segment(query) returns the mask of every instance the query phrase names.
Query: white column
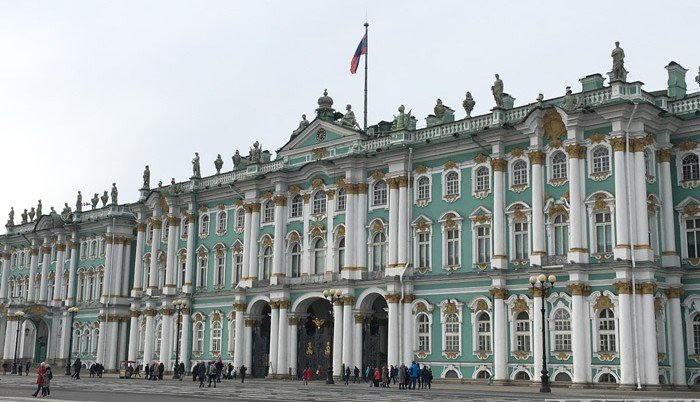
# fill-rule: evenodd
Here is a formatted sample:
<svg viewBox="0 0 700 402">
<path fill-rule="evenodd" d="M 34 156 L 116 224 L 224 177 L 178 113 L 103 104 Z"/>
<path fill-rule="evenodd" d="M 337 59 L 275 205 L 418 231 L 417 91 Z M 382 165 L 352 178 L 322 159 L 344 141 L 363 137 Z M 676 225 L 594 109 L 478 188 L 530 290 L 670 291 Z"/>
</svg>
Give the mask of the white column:
<svg viewBox="0 0 700 402">
<path fill-rule="evenodd" d="M 660 150 L 658 156 L 660 169 L 659 182 L 661 197 L 662 249 L 662 265 L 665 267 L 680 266 L 680 259 L 676 251 L 676 242 L 674 226 L 674 207 L 670 161 L 673 154 L 673 148 Z"/>
<path fill-rule="evenodd" d="M 195 239 L 197 235 L 195 227 L 195 215 L 191 210 L 187 216 L 188 220 L 187 245 L 185 274 L 185 282 L 182 288 L 184 293 L 192 293 L 194 288 L 193 283 L 193 263 L 195 259 Z"/>
<path fill-rule="evenodd" d="M 125 320 L 121 320 L 118 324 L 119 341 L 119 345 L 116 363 L 119 364 L 119 362 L 125 360 L 127 352 L 127 344 L 128 340 L 127 331 L 127 323 Z"/>
<path fill-rule="evenodd" d="M 326 225 L 327 229 L 326 234 L 326 254 L 325 273 L 332 273 L 336 271 L 335 266 L 335 253 L 334 228 L 335 200 L 335 190 L 327 190 L 327 202 Z"/>
<path fill-rule="evenodd" d="M 77 233 L 76 235 L 74 232 L 73 239 L 70 243 L 70 259 L 68 291 L 66 305 L 69 306 L 73 306 L 76 298 L 75 294 L 77 286 L 76 284 L 77 276 L 77 268 L 79 256 L 78 251 Z M 30 283 L 33 283 L 33 278 L 30 277 Z"/>
<path fill-rule="evenodd" d="M 191 343 L 191 335 L 192 331 L 190 310 L 189 307 L 184 307 L 181 312 L 181 323 L 182 336 L 180 350 L 179 361 L 185 365 L 186 370 L 191 367 L 189 359 L 190 355 Z"/>
<path fill-rule="evenodd" d="M 350 367 L 352 371 L 353 359 L 353 318 L 352 311 L 355 301 L 354 297 L 346 297 L 343 302 L 343 333 L 342 356 L 342 362 L 346 367 Z"/>
<path fill-rule="evenodd" d="M 629 216 L 627 198 L 627 178 L 625 154 L 626 145 L 624 138 L 619 137 L 611 139 L 614 152 L 614 175 L 615 195 L 616 199 L 626 201 L 615 203 L 615 217 L 616 243 L 614 251 L 615 257 L 625 260 L 630 259 L 630 242 L 628 230 L 629 228 Z"/>
<path fill-rule="evenodd" d="M 643 308 L 641 290 L 641 286 L 638 282 L 636 296 L 631 298 L 632 302 L 635 303 L 632 317 L 630 318 L 633 323 L 633 331 L 638 335 L 634 343 L 633 348 L 637 354 L 638 362 L 635 362 L 635 369 L 638 369 L 638 373 L 635 374 L 635 381 L 638 376 L 643 385 L 646 378 L 646 363 L 645 363 L 647 356 L 643 356 L 644 349 L 648 335 L 644 331 L 644 325 Z"/>
<path fill-rule="evenodd" d="M 408 212 L 408 181 L 406 176 L 402 176 L 398 178 L 399 191 L 398 214 L 398 260 L 399 268 L 403 269 L 403 268 L 408 261 L 408 236 L 409 232 L 408 225 L 409 216 Z"/>
<path fill-rule="evenodd" d="M 129 293 L 129 282 L 131 270 L 131 266 L 130 261 L 131 255 L 132 243 L 133 239 L 129 237 L 130 238 L 125 238 L 124 245 L 124 252 L 123 252 L 121 268 L 122 274 L 122 281 L 119 295 L 128 297 Z"/>
<path fill-rule="evenodd" d="M 275 207 L 274 214 L 274 241 L 273 246 L 274 250 L 273 257 L 273 267 L 272 278 L 285 277 L 284 263 L 285 259 L 284 247 L 285 241 L 286 213 L 287 198 L 283 195 L 274 196 Z"/>
<path fill-rule="evenodd" d="M 368 185 L 365 183 L 359 183 L 357 186 L 356 222 L 356 258 L 355 256 L 356 267 L 358 271 L 367 271 L 367 232 L 366 228 L 367 222 L 367 193 Z"/>
<path fill-rule="evenodd" d="M 571 307 L 571 332 L 572 348 L 573 370 L 573 383 L 580 384 L 585 384 L 587 381 L 587 374 L 590 370 L 587 361 L 586 355 L 592 353 L 586 346 L 585 332 L 586 328 L 585 324 L 588 318 L 584 313 L 586 308 L 584 296 L 588 296 L 590 289 L 587 285 L 579 284 L 574 284 L 569 286 L 572 297 Z"/>
<path fill-rule="evenodd" d="M 414 330 L 414 321 L 412 309 L 412 303 L 415 298 L 415 296 L 411 294 L 405 294 L 403 302 L 403 337 L 402 341 L 403 351 L 403 357 L 401 363 L 408 364 L 412 362 L 415 348 L 414 343 L 413 328 Z"/>
<path fill-rule="evenodd" d="M 399 217 L 399 191 L 397 178 L 392 178 L 388 180 L 389 188 L 389 222 L 388 245 L 388 268 L 393 268 L 397 266 L 398 262 L 398 246 L 399 242 L 398 239 L 399 229 L 398 225 Z"/>
<path fill-rule="evenodd" d="M 249 259 L 250 270 L 248 279 L 255 280 L 261 276 L 258 267 L 258 245 L 260 225 L 260 203 L 255 202 L 251 206 L 252 211 L 251 215 L 250 238 L 250 261 Z"/>
<path fill-rule="evenodd" d="M 507 374 L 507 349 L 506 326 L 506 319 L 504 301 L 507 291 L 504 289 L 495 288 L 490 291 L 494 297 L 493 302 L 494 304 L 493 309 L 494 331 L 493 343 L 494 355 L 494 380 L 499 381 L 505 381 L 508 379 Z"/>
<path fill-rule="evenodd" d="M 2 277 L 0 281 L 0 299 L 4 299 L 8 298 L 8 278 L 9 274 L 11 253 L 9 251 L 9 246 L 5 244 L 4 249 L 2 263 Z M 30 278 L 30 283 L 33 283 L 34 278 Z"/>
<path fill-rule="evenodd" d="M 311 228 L 310 227 L 310 194 L 303 194 L 302 216 L 303 222 L 303 232 L 302 237 L 303 241 L 302 248 L 302 259 L 301 276 L 307 276 L 311 274 L 312 267 L 311 258 L 312 253 L 311 250 L 311 239 L 309 233 Z"/>
<path fill-rule="evenodd" d="M 112 318 L 112 322 L 107 322 L 107 332 L 105 342 L 107 342 L 106 355 L 103 360 L 106 370 L 116 370 L 118 365 L 117 359 L 118 339 L 118 321 L 119 317 L 113 316 Z"/>
<path fill-rule="evenodd" d="M 388 309 L 388 339 L 387 364 L 396 366 L 399 362 L 399 344 L 398 346 L 400 332 L 399 327 L 399 319 L 398 321 L 399 308 L 398 304 L 400 295 L 396 294 L 389 294 L 384 298 L 386 298 Z"/>
<path fill-rule="evenodd" d="M 237 370 L 244 361 L 243 357 L 244 353 L 244 319 L 245 303 L 234 303 L 235 317 L 234 359 L 234 366 Z"/>
<path fill-rule="evenodd" d="M 642 137 L 633 141 L 632 148 L 634 159 L 634 167 L 633 171 L 634 183 L 634 194 L 636 226 L 637 232 L 635 240 L 635 256 L 638 261 L 653 261 L 653 253 L 650 246 L 649 239 L 649 232 L 646 181 L 646 164 L 644 158 L 645 141 Z"/>
<path fill-rule="evenodd" d="M 622 282 L 614 284 L 618 292 L 618 314 L 619 336 L 621 340 L 630 340 L 634 339 L 632 317 L 631 297 L 630 293 L 631 291 L 629 283 Z M 634 366 L 634 342 L 624 341 L 619 343 L 620 359 L 620 381 L 622 385 L 631 385 L 635 383 Z"/>
<path fill-rule="evenodd" d="M 566 148 L 569 158 L 569 181 L 570 215 L 569 223 L 570 231 L 570 249 L 568 255 L 568 260 L 577 263 L 583 263 L 587 262 L 588 252 L 584 245 L 584 240 L 582 234 L 586 227 L 586 221 L 584 207 L 584 196 L 582 190 L 582 175 L 581 162 L 585 156 L 586 148 L 583 146 L 574 144 Z"/>
<path fill-rule="evenodd" d="M 279 302 L 279 330 L 277 354 L 277 374 L 285 376 L 289 374 L 289 365 L 288 361 L 289 351 L 289 347 L 288 330 L 289 326 L 288 319 L 288 309 L 291 303 L 287 300 L 283 300 Z M 294 348 L 296 350 L 296 344 Z"/>
<path fill-rule="evenodd" d="M 355 268 L 355 263 L 356 233 L 355 221 L 356 191 L 356 185 L 348 183 L 345 185 L 346 193 L 345 229 L 345 256 L 343 278 L 350 278 L 349 272 Z"/>
<path fill-rule="evenodd" d="M 542 344 L 542 329 L 543 323 L 541 311 L 542 305 L 541 290 L 537 288 L 533 294 L 533 308 L 532 312 L 533 320 L 533 327 L 532 331 L 533 337 L 533 356 L 534 360 L 533 371 L 533 382 L 541 382 L 542 361 L 541 357 L 543 353 Z M 551 344 L 549 350 L 553 350 L 552 345 Z M 547 339 L 547 343 L 549 344 L 549 339 Z"/>
<path fill-rule="evenodd" d="M 136 244 L 136 250 L 134 264 L 134 275 L 133 288 L 131 294 L 132 297 L 139 297 L 144 288 L 143 279 L 143 257 L 145 245 L 145 239 L 146 223 L 138 223 L 136 226 L 137 235 Z"/>
<path fill-rule="evenodd" d="M 532 171 L 532 234 L 532 251 L 530 264 L 534 265 L 542 265 L 542 257 L 547 255 L 547 250 L 545 240 L 544 205 L 544 174 L 543 174 L 545 154 L 542 150 L 534 150 L 528 154 L 531 163 Z"/>
<path fill-rule="evenodd" d="M 245 352 L 243 358 L 243 363 L 247 368 L 250 373 L 252 358 L 252 327 L 256 324 L 255 320 L 249 319 L 245 319 L 244 334 L 244 339 L 243 344 Z"/>
<path fill-rule="evenodd" d="M 289 317 L 288 322 L 289 326 L 288 331 L 289 336 L 288 337 L 287 343 L 289 354 L 289 359 L 288 364 L 291 370 L 290 371 L 293 379 L 297 377 L 298 344 L 298 326 L 302 319 L 298 317 Z"/>
<path fill-rule="evenodd" d="M 332 363 L 334 376 L 341 376 L 342 362 L 343 330 L 343 309 L 342 300 L 336 300 L 333 306 L 333 344 L 332 353 L 333 358 Z"/>
<path fill-rule="evenodd" d="M 680 297 L 683 292 L 683 288 L 670 288 L 666 290 L 667 298 L 668 296 L 667 312 L 668 310 L 670 354 L 671 372 L 672 376 L 671 381 L 673 385 L 682 386 L 686 386 L 686 350 L 684 342 L 683 327 L 683 320 L 681 312 Z"/>
<path fill-rule="evenodd" d="M 277 374 L 277 364 L 279 345 L 279 304 L 276 300 L 269 303 L 271 309 L 270 316 L 270 328 L 269 351 L 269 374 L 272 375 Z"/>
<path fill-rule="evenodd" d="M 38 263 L 38 259 L 39 249 L 36 244 L 36 240 L 32 240 L 32 247 L 30 247 L 30 267 L 28 291 L 28 301 L 36 301 L 36 292 L 35 279 L 37 271 Z M 3 276 L 3 285 L 6 280 Z M 1 291 L 0 293 L 0 298 L 3 298 Z"/>
<path fill-rule="evenodd" d="M 145 325 L 145 332 L 143 354 L 143 360 L 144 364 L 148 364 L 153 361 L 154 351 L 154 346 L 155 320 L 156 310 L 152 306 L 148 306 L 145 312 L 146 316 Z"/>
<path fill-rule="evenodd" d="M 110 294 L 113 296 L 121 296 L 121 290 L 123 277 L 124 249 L 125 237 L 115 237 L 113 248 L 113 256 L 111 274 L 112 275 L 111 282 L 111 290 Z"/>
<path fill-rule="evenodd" d="M 159 218 L 155 217 L 150 221 L 153 229 L 153 238 L 151 244 L 151 251 L 150 272 L 148 288 L 149 294 L 154 289 L 158 289 L 159 279 L 158 281 L 159 271 L 158 254 L 161 241 L 161 230 L 162 222 Z"/>
<path fill-rule="evenodd" d="M 505 224 L 504 220 L 505 216 L 504 210 L 505 206 L 505 182 L 504 173 L 507 166 L 507 161 L 503 159 L 493 159 L 491 162 L 493 173 L 493 198 L 494 202 L 493 209 L 493 255 L 491 261 L 493 269 L 503 269 L 507 268 L 507 257 L 505 249 Z"/>
<path fill-rule="evenodd" d="M 129 312 L 130 322 L 129 338 L 128 347 L 128 355 L 127 359 L 130 361 L 137 361 L 138 353 L 138 345 L 140 338 L 140 329 L 139 320 L 140 312 L 137 305 L 132 304 Z"/>
<path fill-rule="evenodd" d="M 106 350 L 105 345 L 106 347 L 106 341 L 108 338 L 109 329 L 106 321 L 104 321 L 104 316 L 99 321 L 99 335 L 97 349 L 96 358 L 96 362 L 103 364 L 107 369 L 107 365 L 105 359 Z"/>
<path fill-rule="evenodd" d="M 656 290 L 656 285 L 653 283 L 642 283 L 642 297 L 643 331 L 645 335 L 644 340 L 643 353 L 645 365 L 646 385 L 659 385 L 658 352 L 656 332 L 656 323 L 654 303 L 654 293 Z"/>
<path fill-rule="evenodd" d="M 4 340 L 5 340 L 4 347 L 3 359 L 7 361 L 14 359 L 14 354 L 18 322 L 14 316 L 9 316 L 6 321 L 5 335 Z"/>
<path fill-rule="evenodd" d="M 362 365 L 363 337 L 363 324 L 365 317 L 361 314 L 354 314 L 354 325 L 353 348 L 355 352 L 353 356 L 354 360 L 354 366 L 357 366 L 363 374 L 365 369 Z"/>
<path fill-rule="evenodd" d="M 173 367 L 172 361 L 172 346 L 173 324 L 173 309 L 164 306 L 161 310 L 162 320 L 161 343 L 160 360 L 164 365 L 165 371 L 172 371 Z"/>
<path fill-rule="evenodd" d="M 51 257 L 51 247 L 48 242 L 48 239 L 44 239 L 44 244 L 41 249 L 42 253 L 42 266 L 40 287 L 39 298 L 38 297 L 39 303 L 46 303 L 49 297 L 47 294 L 48 277 L 49 277 Z M 9 256 L 8 261 L 5 266 L 9 268 Z"/>
<path fill-rule="evenodd" d="M 176 258 L 179 235 L 179 231 L 180 219 L 174 216 L 168 218 L 168 240 L 167 245 L 165 282 L 163 293 L 169 295 L 174 295 L 177 290 L 176 271 L 177 273 L 177 258 Z"/>
<path fill-rule="evenodd" d="M 100 296 L 101 303 L 105 303 L 106 299 L 104 297 L 109 297 L 112 292 L 112 288 L 114 265 L 113 257 L 115 245 L 114 242 L 115 238 L 114 233 L 105 236 L 104 243 L 105 241 L 105 261 L 102 293 Z M 110 230 L 108 227 L 108 234 Z"/>
</svg>

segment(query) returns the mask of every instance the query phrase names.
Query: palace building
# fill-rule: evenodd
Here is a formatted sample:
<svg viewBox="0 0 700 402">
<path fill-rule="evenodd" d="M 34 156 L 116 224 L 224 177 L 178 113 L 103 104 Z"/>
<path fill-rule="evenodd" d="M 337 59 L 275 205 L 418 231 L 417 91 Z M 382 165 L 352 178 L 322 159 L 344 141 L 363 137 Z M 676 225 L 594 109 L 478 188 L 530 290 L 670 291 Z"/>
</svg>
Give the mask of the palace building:
<svg viewBox="0 0 700 402">
<path fill-rule="evenodd" d="M 104 206 L 39 215 L 15 224 L 12 216 L 0 241 L 2 253 L 0 340 L 4 362 L 48 361 L 60 366 L 79 357 L 84 364 L 103 363 L 107 370 L 117 370 L 121 361 L 164 362 L 166 368 L 217 359 L 249 367 L 248 374 L 278 378 L 299 375 L 306 365 L 339 374 L 344 367 L 417 362 L 431 366 L 435 377 L 468 381 L 539 382 L 544 352 L 552 382 L 568 384 L 606 383 L 683 386 L 700 383 L 700 93 L 687 93 L 686 70 L 674 61 L 666 66 L 669 87 L 649 93 L 640 82 L 627 82 L 625 69 L 612 69 L 610 83 L 599 73 L 581 78 L 582 90 L 520 106 L 495 83 L 496 105 L 489 114 L 470 117 L 473 101 L 465 100 L 466 118 L 439 102 L 423 127 L 402 107 L 393 122 L 381 122 L 364 132 L 354 127 L 354 115 L 336 112 L 327 93 L 319 98 L 315 119 L 303 122 L 273 158 L 256 144 L 248 156 L 234 155 L 235 169 L 202 178 L 197 155 L 191 180 L 152 188 L 146 171 L 139 199 L 130 203 L 104 202 Z M 531 287 L 530 276 L 556 274 L 552 288 Z"/>
</svg>

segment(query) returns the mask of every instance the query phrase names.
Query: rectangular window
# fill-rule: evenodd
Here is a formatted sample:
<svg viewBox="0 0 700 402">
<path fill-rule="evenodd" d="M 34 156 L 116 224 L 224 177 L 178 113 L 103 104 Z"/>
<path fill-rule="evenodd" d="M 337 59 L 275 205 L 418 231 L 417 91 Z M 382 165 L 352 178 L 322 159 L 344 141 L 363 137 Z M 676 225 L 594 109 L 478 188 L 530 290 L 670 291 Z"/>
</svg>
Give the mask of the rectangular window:
<svg viewBox="0 0 700 402">
<path fill-rule="evenodd" d="M 596 253 L 607 253 L 612 252 L 612 231 L 611 214 L 607 212 L 603 212 L 601 213 L 596 213 L 594 217 L 594 222 L 596 238 Z"/>
<path fill-rule="evenodd" d="M 557 334 L 556 333 L 554 342 L 555 344 L 555 351 L 571 351 L 571 335 L 569 334 Z"/>
<path fill-rule="evenodd" d="M 490 252 L 490 227 L 486 226 L 481 226 L 476 228 L 477 254 L 477 263 L 488 263 L 491 257 Z"/>
<path fill-rule="evenodd" d="M 232 282 L 235 284 L 236 283 L 240 280 L 242 272 L 243 260 L 243 255 L 239 253 L 234 255 L 234 270 Z"/>
<path fill-rule="evenodd" d="M 460 258 L 459 255 L 459 233 L 458 229 L 451 229 L 447 231 L 447 266 L 455 266 L 459 265 Z"/>
<path fill-rule="evenodd" d="M 418 245 L 418 267 L 423 268 L 430 268 L 430 232 L 420 232 L 417 237 Z"/>
<path fill-rule="evenodd" d="M 686 220 L 686 232 L 687 246 L 688 258 L 700 258 L 700 218 Z"/>
<path fill-rule="evenodd" d="M 515 222 L 514 225 L 515 256 L 515 260 L 524 260 L 528 258 L 529 254 L 529 245 L 528 224 L 525 222 Z"/>
</svg>

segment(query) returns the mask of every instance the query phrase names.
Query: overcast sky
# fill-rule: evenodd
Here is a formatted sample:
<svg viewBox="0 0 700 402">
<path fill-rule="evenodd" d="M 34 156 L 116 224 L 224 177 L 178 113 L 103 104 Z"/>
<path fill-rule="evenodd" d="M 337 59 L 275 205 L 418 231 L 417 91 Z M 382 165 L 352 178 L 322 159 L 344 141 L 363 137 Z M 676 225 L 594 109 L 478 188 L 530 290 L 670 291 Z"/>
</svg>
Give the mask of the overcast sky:
<svg viewBox="0 0 700 402">
<path fill-rule="evenodd" d="M 485 114 L 494 105 L 490 90 L 494 73 L 500 73 L 506 91 L 516 97 L 516 106 L 533 101 L 540 92 L 548 98 L 562 95 L 567 84 L 580 91 L 579 77 L 610 71 L 613 42 L 619 39 L 625 51 L 628 79 L 644 81 L 646 90 L 665 89 L 667 76 L 664 67 L 671 59 L 689 69 L 687 80 L 690 91 L 698 89 L 694 80 L 700 61 L 697 27 L 700 1 L 616 1 L 508 1 L 504 2 L 430 1 L 293 1 L 61 1 L 1 0 L 0 5 L 0 222 L 5 223 L 10 206 L 14 206 L 18 223 L 21 211 L 43 200 L 45 213 L 54 205 L 59 213 L 65 201 L 74 209 L 77 190 L 83 191 L 84 201 L 117 183 L 121 202 L 136 202 L 144 164 L 151 165 L 153 186 L 172 177 L 181 182 L 191 175 L 191 160 L 195 151 L 201 154 L 203 176 L 212 174 L 217 153 L 225 159 L 224 171 L 232 169 L 231 157 L 237 148 L 245 155 L 256 139 L 272 152 L 284 144 L 304 113 L 312 120 L 317 99 L 327 87 L 338 111 L 349 102 L 362 122 L 363 74 L 350 75 L 349 63 L 362 34 L 366 14 L 369 21 L 369 124 L 391 119 L 399 104 L 406 104 L 422 125 L 439 97 L 463 118 L 462 100 L 466 91 L 471 91 L 477 103 L 473 114 Z"/>
</svg>

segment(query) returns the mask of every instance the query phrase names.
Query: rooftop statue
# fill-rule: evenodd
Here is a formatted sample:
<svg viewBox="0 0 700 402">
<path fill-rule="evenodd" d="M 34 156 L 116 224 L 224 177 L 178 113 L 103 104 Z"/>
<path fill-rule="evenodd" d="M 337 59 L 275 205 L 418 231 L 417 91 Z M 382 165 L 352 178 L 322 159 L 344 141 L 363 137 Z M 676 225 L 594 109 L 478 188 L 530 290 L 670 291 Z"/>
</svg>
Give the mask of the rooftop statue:
<svg viewBox="0 0 700 402">
<path fill-rule="evenodd" d="M 57 213 L 54 208 L 53 206 L 51 207 L 50 208 L 50 215 L 55 216 L 53 215 L 57 215 Z"/>
<path fill-rule="evenodd" d="M 14 216 L 15 214 L 14 209 L 12 206 L 11 209 L 8 215 L 9 217 L 7 224 L 7 226 L 14 226 Z"/>
<path fill-rule="evenodd" d="M 613 61 L 611 80 L 626 80 L 626 71 L 624 68 L 624 62 L 625 54 L 623 49 L 619 46 L 620 42 L 616 40 L 615 47 L 611 54 Z"/>
<path fill-rule="evenodd" d="M 93 210 L 96 209 L 99 201 L 99 198 L 98 193 L 94 193 L 94 195 L 92 199 L 91 200 L 91 205 Z"/>
<path fill-rule="evenodd" d="M 195 152 L 195 156 L 192 160 L 193 175 L 192 178 L 201 178 L 200 162 L 200 158 L 198 152 Z"/>
<path fill-rule="evenodd" d="M 351 109 L 351 105 L 349 103 L 346 107 L 346 112 L 345 114 L 340 121 L 341 126 L 353 128 L 358 127 L 356 128 L 360 128 L 355 118 L 355 114 L 354 113 Z"/>
<path fill-rule="evenodd" d="M 82 196 L 81 191 L 78 191 L 78 193 L 76 203 L 76 212 L 82 212 Z"/>
<path fill-rule="evenodd" d="M 150 189 L 150 170 L 148 165 L 146 165 L 143 174 L 143 184 L 142 189 Z"/>
<path fill-rule="evenodd" d="M 261 159 L 262 150 L 261 149 L 260 144 L 258 141 L 254 142 L 253 146 L 250 150 L 249 156 L 248 158 L 251 163 L 259 163 Z"/>
<path fill-rule="evenodd" d="M 241 156 L 239 150 L 236 150 L 234 155 L 232 158 L 233 164 L 235 169 L 240 165 L 242 157 L 241 159 Z"/>
<path fill-rule="evenodd" d="M 116 185 L 116 183 L 113 183 L 111 191 L 112 204 L 114 205 L 118 205 L 118 191 Z"/>
<path fill-rule="evenodd" d="M 163 187 L 163 183 L 164 182 L 160 181 L 158 183 L 158 188 L 162 188 Z"/>
<path fill-rule="evenodd" d="M 491 88 L 494 99 L 496 103 L 496 106 L 500 108 L 503 107 L 503 97 L 504 91 L 503 93 L 504 88 L 503 81 L 500 79 L 499 74 L 495 74 L 496 80 Z"/>
<path fill-rule="evenodd" d="M 567 86 L 564 98 L 564 108 L 568 110 L 573 110 L 578 108 L 579 104 L 579 100 L 578 96 L 573 95 L 572 92 L 571 87 Z"/>
<path fill-rule="evenodd" d="M 220 154 L 219 155 L 218 153 L 217 158 L 214 162 L 215 167 L 217 174 L 220 174 L 221 169 L 223 165 L 223 161 Z"/>
<path fill-rule="evenodd" d="M 475 105 L 475 102 L 470 92 L 466 92 L 465 99 L 462 105 L 466 113 L 468 119 L 469 118 L 470 118 Z"/>
<path fill-rule="evenodd" d="M 307 119 L 305 114 L 302 114 L 302 119 L 297 129 L 293 131 L 291 138 L 295 137 L 300 133 L 307 127 L 308 127 L 310 123 Z"/>
<path fill-rule="evenodd" d="M 107 191 L 104 191 L 103 195 L 100 197 L 102 202 L 102 207 L 105 207 L 107 204 L 109 200 L 109 196 Z"/>
<path fill-rule="evenodd" d="M 21 224 L 25 224 L 28 223 L 28 216 L 27 209 L 24 209 L 23 213 L 21 213 Z"/>
<path fill-rule="evenodd" d="M 436 106 L 434 108 L 434 114 L 436 118 L 442 119 L 444 116 L 446 109 L 447 109 L 443 104 L 442 100 L 439 97 L 436 102 Z"/>
<path fill-rule="evenodd" d="M 175 185 L 176 183 L 176 181 L 174 177 L 172 178 L 171 179 L 171 185 Z"/>
<path fill-rule="evenodd" d="M 42 201 L 40 200 L 38 200 L 38 205 L 36 210 L 36 214 L 39 219 L 42 215 Z"/>
<path fill-rule="evenodd" d="M 395 115 L 391 128 L 391 130 L 400 130 L 408 128 L 410 124 L 411 118 L 411 111 L 404 113 L 405 109 L 405 105 L 401 105 L 398 109 L 400 115 Z"/>
<path fill-rule="evenodd" d="M 700 66 L 698 70 L 698 74 L 695 78 L 696 84 L 697 82 L 699 86 L 700 84 Z"/>
<path fill-rule="evenodd" d="M 34 221 L 35 213 L 35 208 L 33 207 L 32 206 L 29 212 L 29 218 L 30 222 Z"/>
<path fill-rule="evenodd" d="M 541 93 L 537 95 L 536 101 L 538 106 L 542 106 L 544 98 L 543 94 Z"/>
<path fill-rule="evenodd" d="M 61 216 L 65 221 L 69 217 L 72 212 L 71 208 L 68 205 L 68 203 L 64 203 L 64 207 L 61 214 Z"/>
</svg>

